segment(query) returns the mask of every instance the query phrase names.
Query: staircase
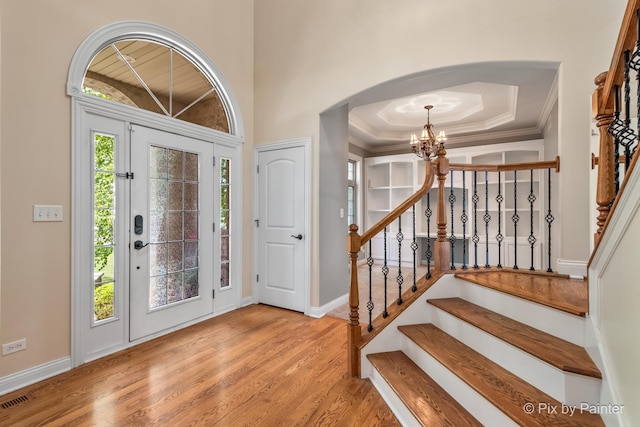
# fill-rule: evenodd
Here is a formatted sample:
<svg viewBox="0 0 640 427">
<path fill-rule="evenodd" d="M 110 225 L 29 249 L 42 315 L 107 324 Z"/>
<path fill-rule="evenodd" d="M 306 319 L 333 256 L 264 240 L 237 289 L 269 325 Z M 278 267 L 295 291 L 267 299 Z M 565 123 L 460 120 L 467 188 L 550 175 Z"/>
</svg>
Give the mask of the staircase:
<svg viewBox="0 0 640 427">
<path fill-rule="evenodd" d="M 425 293 L 426 299 L 418 300 L 361 351 L 362 375 L 370 378 L 403 425 L 446 426 L 552 426 L 604 426 L 599 415 L 580 410 L 587 402 L 594 406 L 599 400 L 602 374 L 584 348 L 587 305 L 587 282 L 560 276 L 533 274 L 526 272 L 498 270 L 489 272 L 471 272 L 444 276 Z"/>
</svg>

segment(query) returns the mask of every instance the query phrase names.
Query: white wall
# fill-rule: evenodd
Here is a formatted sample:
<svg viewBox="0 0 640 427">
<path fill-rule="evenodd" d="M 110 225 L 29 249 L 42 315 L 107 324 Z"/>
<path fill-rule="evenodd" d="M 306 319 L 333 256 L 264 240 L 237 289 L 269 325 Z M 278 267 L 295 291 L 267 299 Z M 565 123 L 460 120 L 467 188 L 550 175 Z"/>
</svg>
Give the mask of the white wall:
<svg viewBox="0 0 640 427">
<path fill-rule="evenodd" d="M 410 0 L 392 1 L 350 0 L 261 0 L 255 3 L 255 85 L 256 129 L 260 130 L 256 143 L 264 143 L 311 135 L 314 143 L 313 213 L 313 236 L 323 233 L 318 216 L 321 203 L 319 184 L 323 173 L 319 163 L 319 118 L 321 113 L 354 95 L 381 83 L 428 70 L 456 65 L 490 61 L 546 61 L 559 63 L 558 138 L 563 170 L 559 184 L 560 206 L 564 220 L 555 224 L 561 231 L 560 258 L 585 262 L 589 256 L 589 224 L 592 219 L 585 215 L 591 202 L 588 198 L 590 99 L 596 75 L 608 68 L 626 2 L 605 2 L 598 0 L 543 0 L 532 2 L 505 0 L 462 0 L 440 1 Z M 313 244 L 312 293 L 318 295 L 322 262 L 316 238 Z M 336 243 L 336 251 L 347 253 L 344 243 Z"/>
<path fill-rule="evenodd" d="M 612 215 L 612 219 L 605 231 L 589 267 L 589 287 L 590 315 L 596 328 L 595 340 L 589 347 L 598 347 L 604 366 L 604 383 L 613 387 L 605 398 L 611 400 L 600 403 L 624 405 L 623 416 L 629 426 L 636 425 L 640 422 L 640 386 L 640 363 L 640 342 L 638 338 L 638 325 L 640 325 L 640 311 L 637 306 L 640 299 L 640 289 L 637 273 L 638 256 L 640 252 L 640 169 L 636 167 Z"/>
</svg>

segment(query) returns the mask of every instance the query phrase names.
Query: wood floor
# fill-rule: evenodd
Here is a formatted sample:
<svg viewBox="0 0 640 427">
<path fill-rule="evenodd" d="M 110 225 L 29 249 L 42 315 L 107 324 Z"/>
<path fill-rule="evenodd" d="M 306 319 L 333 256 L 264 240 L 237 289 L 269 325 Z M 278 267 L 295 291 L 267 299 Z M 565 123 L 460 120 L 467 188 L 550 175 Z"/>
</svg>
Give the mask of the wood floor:
<svg viewBox="0 0 640 427">
<path fill-rule="evenodd" d="M 297 313 L 262 305 L 252 305 L 84 365 L 66 373 L 0 397 L 0 404 L 16 399 L 27 400 L 0 410 L 0 425 L 47 426 L 283 426 L 396 426 L 400 425 L 369 380 L 352 379 L 347 376 L 345 321 L 327 316 L 318 320 Z"/>
</svg>

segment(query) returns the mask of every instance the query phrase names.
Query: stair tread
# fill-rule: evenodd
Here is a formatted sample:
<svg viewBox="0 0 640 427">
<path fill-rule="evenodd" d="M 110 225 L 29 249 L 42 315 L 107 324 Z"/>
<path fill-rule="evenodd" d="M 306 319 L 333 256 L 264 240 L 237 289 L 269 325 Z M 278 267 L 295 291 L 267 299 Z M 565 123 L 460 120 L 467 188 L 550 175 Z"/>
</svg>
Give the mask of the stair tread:
<svg viewBox="0 0 640 427">
<path fill-rule="evenodd" d="M 535 426 L 557 425 L 582 427 L 597 426 L 605 426 L 599 415 L 576 409 L 572 415 L 561 413 L 562 404 L 551 397 L 462 343 L 431 324 L 399 325 L 398 329 L 425 351 L 446 367 L 495 406 L 520 425 Z M 533 408 L 540 408 L 540 405 L 546 404 L 548 408 L 557 408 L 557 413 L 547 410 L 535 410 L 530 414 L 526 412 L 527 404 L 534 404 Z"/>
<path fill-rule="evenodd" d="M 584 348 L 522 323 L 472 303 L 459 298 L 428 299 L 429 303 L 502 340 L 546 362 L 555 367 L 564 371 L 601 379 L 602 374 Z"/>
<path fill-rule="evenodd" d="M 422 425 L 427 426 L 482 426 L 479 422 L 439 385 L 423 371 L 407 356 L 401 350 L 383 353 L 372 354 L 366 355 L 369 360 Z"/>
<path fill-rule="evenodd" d="M 528 300 L 578 316 L 585 317 L 588 310 L 588 285 L 586 280 L 578 280 L 556 275 L 533 274 L 511 270 L 500 270 L 500 271 L 456 273 L 455 277 L 483 286 Z"/>
</svg>

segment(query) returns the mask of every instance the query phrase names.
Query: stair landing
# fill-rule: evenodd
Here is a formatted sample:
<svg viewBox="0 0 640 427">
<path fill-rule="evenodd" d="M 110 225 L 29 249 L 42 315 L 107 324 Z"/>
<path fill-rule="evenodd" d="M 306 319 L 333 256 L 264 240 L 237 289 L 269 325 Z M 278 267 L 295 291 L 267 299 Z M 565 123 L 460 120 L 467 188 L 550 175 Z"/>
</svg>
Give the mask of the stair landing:
<svg viewBox="0 0 640 427">
<path fill-rule="evenodd" d="M 456 273 L 455 277 L 492 289 L 563 311 L 581 317 L 585 317 L 588 310 L 588 284 L 587 280 L 572 279 L 567 276 L 562 276 L 554 274 L 545 275 L 545 273 L 536 274 L 515 270 L 465 272 Z"/>
</svg>

